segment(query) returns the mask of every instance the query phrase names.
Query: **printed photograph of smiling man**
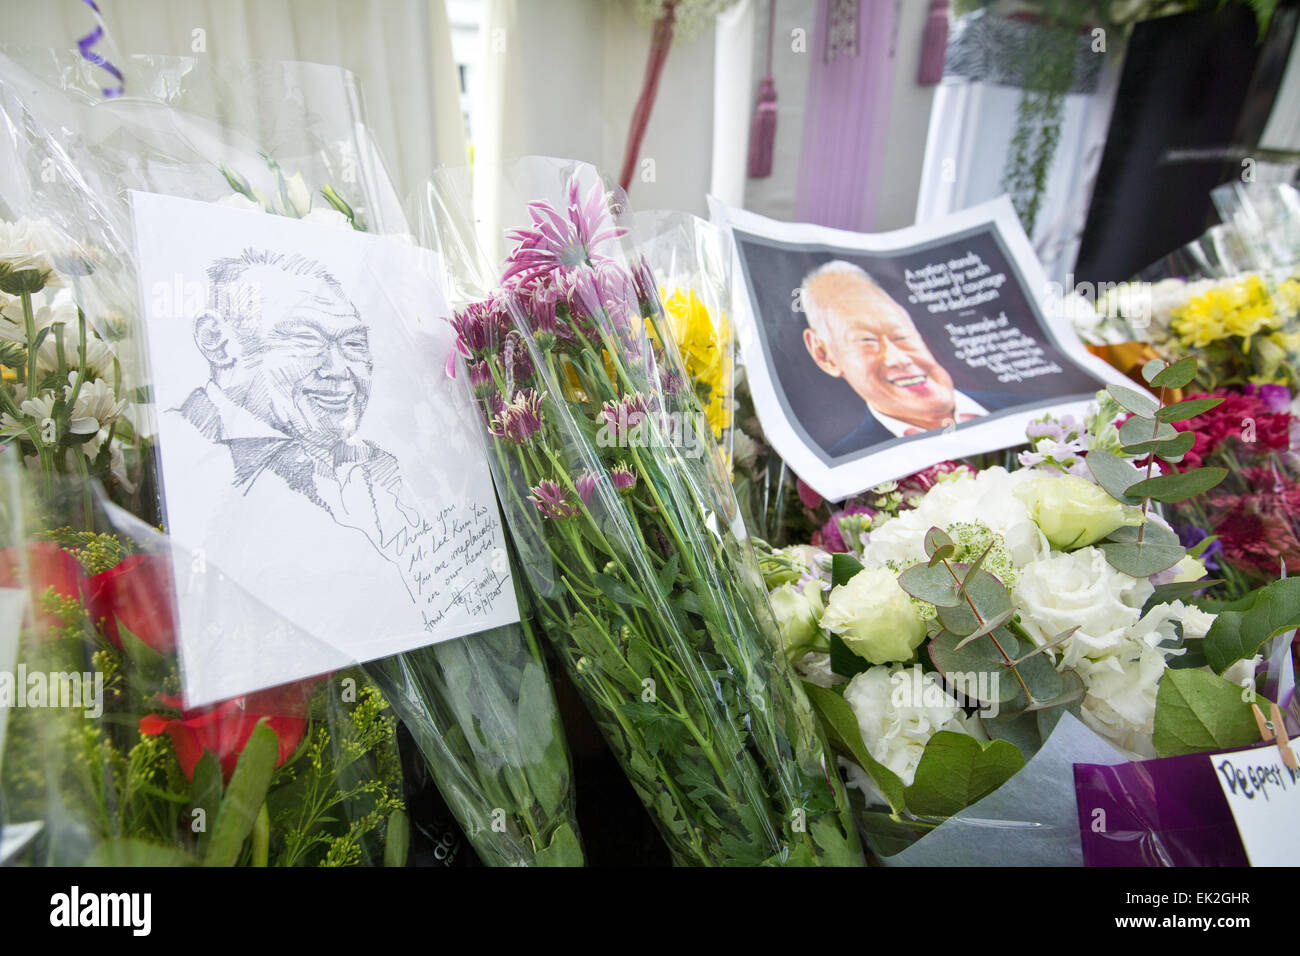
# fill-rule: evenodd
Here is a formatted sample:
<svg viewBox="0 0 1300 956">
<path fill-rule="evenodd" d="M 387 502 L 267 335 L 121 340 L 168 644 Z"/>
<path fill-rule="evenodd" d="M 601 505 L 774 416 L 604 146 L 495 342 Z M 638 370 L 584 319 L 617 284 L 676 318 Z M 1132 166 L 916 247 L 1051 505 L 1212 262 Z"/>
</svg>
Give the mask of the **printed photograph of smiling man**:
<svg viewBox="0 0 1300 956">
<path fill-rule="evenodd" d="M 825 375 L 843 380 L 865 404 L 860 421 L 827 450 L 833 458 L 849 455 L 891 439 L 946 428 L 1024 402 L 1024 398 L 1011 393 L 958 390 L 949 371 L 937 360 L 909 313 L 860 266 L 835 258 L 811 270 L 803 279 L 800 296 L 806 321 L 801 338 L 810 357 Z"/>
</svg>

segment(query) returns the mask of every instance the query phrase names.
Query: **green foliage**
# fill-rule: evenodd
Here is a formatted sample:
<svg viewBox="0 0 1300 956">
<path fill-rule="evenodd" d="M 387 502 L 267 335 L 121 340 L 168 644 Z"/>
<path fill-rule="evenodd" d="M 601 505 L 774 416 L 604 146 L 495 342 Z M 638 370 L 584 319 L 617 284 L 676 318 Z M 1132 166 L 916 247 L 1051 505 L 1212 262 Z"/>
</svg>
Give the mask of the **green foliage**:
<svg viewBox="0 0 1300 956">
<path fill-rule="evenodd" d="M 1217 607 L 1217 616 L 1203 642 L 1207 663 L 1217 673 L 1221 673 L 1237 661 L 1253 657 L 1274 636 L 1300 627 L 1300 578 L 1285 578 L 1253 591 L 1240 600 Z"/>
<path fill-rule="evenodd" d="M 1244 747 L 1259 740 L 1259 729 L 1243 688 L 1220 677 L 1200 670 L 1180 669 L 1169 671 L 1163 676 L 1157 695 L 1153 741 L 1157 754 L 1162 757 Z"/>
</svg>

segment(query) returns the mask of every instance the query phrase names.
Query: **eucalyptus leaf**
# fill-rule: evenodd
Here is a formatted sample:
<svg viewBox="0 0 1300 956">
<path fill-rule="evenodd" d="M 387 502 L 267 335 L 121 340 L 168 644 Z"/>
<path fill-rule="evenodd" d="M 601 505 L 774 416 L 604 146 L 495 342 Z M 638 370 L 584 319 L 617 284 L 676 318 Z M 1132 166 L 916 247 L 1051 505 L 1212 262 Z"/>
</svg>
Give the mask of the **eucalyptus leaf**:
<svg viewBox="0 0 1300 956">
<path fill-rule="evenodd" d="M 1174 533 L 1162 525 L 1147 520 L 1145 530 L 1139 543 L 1140 527 L 1127 526 L 1119 528 L 1106 540 L 1098 543 L 1097 547 L 1102 550 L 1111 566 L 1134 577 L 1146 577 L 1172 567 L 1181 561 L 1186 552 Z"/>
<path fill-rule="evenodd" d="M 1132 451 L 1129 446 L 1156 441 L 1167 440 L 1176 436 L 1179 432 L 1171 425 L 1157 422 L 1153 417 L 1132 416 L 1119 428 L 1118 437 L 1126 452 L 1130 454 L 1139 454 Z"/>
<path fill-rule="evenodd" d="M 1091 473 L 1101 487 L 1122 504 L 1136 505 L 1141 503 L 1141 498 L 1129 495 L 1126 490 L 1143 479 L 1142 473 L 1121 457 L 1105 450 L 1095 449 L 1087 454 L 1085 461 Z"/>
<path fill-rule="evenodd" d="M 1116 384 L 1107 385 L 1107 392 L 1126 410 L 1136 415 L 1149 418 L 1155 415 L 1160 406 L 1158 402 L 1152 397 L 1128 387 Z"/>
<path fill-rule="evenodd" d="M 1218 467 L 1206 467 L 1149 478 L 1139 482 L 1128 489 L 1129 494 L 1141 497 L 1148 497 L 1159 502 L 1180 502 L 1210 489 L 1219 484 L 1227 475 L 1227 469 Z"/>
<path fill-rule="evenodd" d="M 1142 368 L 1141 373 L 1144 380 L 1150 383 L 1154 377 L 1167 366 L 1166 362 L 1158 358 L 1154 358 L 1147 361 Z"/>
<path fill-rule="evenodd" d="M 963 602 L 958 593 L 959 582 L 945 566 L 932 566 L 924 564 L 917 564 L 903 571 L 898 578 L 898 582 L 905 592 L 918 599 L 933 604 L 937 607 L 951 607 Z"/>
<path fill-rule="evenodd" d="M 972 633 L 981 627 L 980 617 L 986 622 L 1002 615 L 1014 607 L 1011 597 L 1005 586 L 990 573 L 978 569 L 962 578 L 966 595 L 980 613 L 978 618 L 967 602 L 963 601 L 955 605 L 938 607 L 940 621 L 946 629 L 964 635 Z"/>
<path fill-rule="evenodd" d="M 1203 398 L 1188 400 L 1170 404 L 1159 409 L 1155 417 L 1161 421 L 1170 423 L 1185 421 L 1190 419 L 1221 404 L 1225 400 L 1221 398 Z"/>
<path fill-rule="evenodd" d="M 1019 685 L 1006 669 L 1004 654 L 997 649 L 999 644 L 1013 658 L 1018 654 L 1022 645 L 1011 633 L 1004 630 L 994 635 L 987 635 L 961 647 L 961 637 L 949 631 L 942 631 L 929 642 L 928 648 L 931 661 L 947 683 L 952 685 L 967 697 L 978 701 L 982 705 L 1011 702 L 1020 694 Z M 956 687 L 957 675 L 961 675 L 962 684 L 970 686 Z M 988 679 L 980 680 L 979 674 L 988 674 Z"/>
<path fill-rule="evenodd" d="M 1163 387 L 1180 389 L 1192 382 L 1197 369 L 1197 361 L 1195 357 L 1189 356 L 1165 368 L 1147 380 L 1154 389 Z"/>
</svg>

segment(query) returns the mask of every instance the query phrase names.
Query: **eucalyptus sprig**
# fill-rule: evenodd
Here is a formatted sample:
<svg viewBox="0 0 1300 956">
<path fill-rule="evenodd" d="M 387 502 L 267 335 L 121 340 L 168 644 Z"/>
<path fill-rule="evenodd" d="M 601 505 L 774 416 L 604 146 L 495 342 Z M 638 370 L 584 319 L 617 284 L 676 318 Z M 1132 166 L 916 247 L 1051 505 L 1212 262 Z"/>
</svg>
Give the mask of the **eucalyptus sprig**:
<svg viewBox="0 0 1300 956">
<path fill-rule="evenodd" d="M 1144 380 L 1159 393 L 1157 398 L 1120 385 L 1109 385 L 1106 392 L 1132 415 L 1119 430 L 1121 454 L 1099 449 L 1089 452 L 1086 462 L 1097 483 L 1122 504 L 1141 507 L 1141 523 L 1120 528 L 1098 544 L 1113 568 L 1136 577 L 1147 577 L 1176 565 L 1187 553 L 1175 533 L 1165 524 L 1148 521 L 1151 502 L 1172 503 L 1184 501 L 1217 486 L 1227 475 L 1226 468 L 1204 467 L 1153 476 L 1156 459 L 1171 464 L 1180 463 L 1195 441 L 1194 430 L 1177 431 L 1172 423 L 1188 421 L 1222 403 L 1222 398 L 1195 399 L 1166 404 L 1167 391 L 1187 386 L 1196 375 L 1197 360 L 1190 356 L 1171 365 L 1154 358 L 1142 370 Z M 1131 460 L 1145 460 L 1144 470 L 1134 465 Z"/>
</svg>

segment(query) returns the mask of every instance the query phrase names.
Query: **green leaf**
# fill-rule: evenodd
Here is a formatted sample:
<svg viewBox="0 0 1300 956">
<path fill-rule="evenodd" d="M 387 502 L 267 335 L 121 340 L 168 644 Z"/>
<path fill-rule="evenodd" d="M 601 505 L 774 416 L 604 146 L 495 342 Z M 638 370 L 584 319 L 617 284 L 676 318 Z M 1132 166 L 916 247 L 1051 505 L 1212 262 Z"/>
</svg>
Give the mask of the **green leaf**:
<svg viewBox="0 0 1300 956">
<path fill-rule="evenodd" d="M 1147 497 L 1160 502 L 1180 502 L 1210 489 L 1219 484 L 1227 475 L 1227 469 L 1218 467 L 1206 467 L 1145 479 L 1130 487 L 1127 493 L 1141 497 Z"/>
<path fill-rule="evenodd" d="M 963 583 L 967 596 L 985 622 L 1000 617 L 1014 607 L 1009 593 L 1004 585 L 990 573 L 978 569 L 964 576 Z M 964 600 L 954 606 L 938 606 L 939 619 L 945 628 L 963 636 L 976 632 L 981 626 L 980 620 L 967 602 Z"/>
<path fill-rule="evenodd" d="M 1090 471 L 1099 484 L 1114 498 L 1122 504 L 1136 505 L 1141 503 L 1141 499 L 1127 495 L 1127 488 L 1142 480 L 1142 474 L 1128 462 L 1119 456 L 1107 451 L 1097 449 L 1088 452 L 1085 461 Z"/>
<path fill-rule="evenodd" d="M 1166 367 L 1167 363 L 1163 360 L 1158 358 L 1153 358 L 1145 363 L 1141 371 L 1144 380 L 1150 383 L 1153 377 Z"/>
<path fill-rule="evenodd" d="M 1156 440 L 1161 441 L 1175 437 L 1179 432 L 1171 425 L 1160 423 L 1151 417 L 1132 416 L 1119 428 L 1118 435 L 1121 444 L 1128 454 L 1138 454 L 1130 450 L 1130 446 L 1134 446 L 1140 443 L 1149 443 Z"/>
<path fill-rule="evenodd" d="M 646 749 L 652 758 L 665 748 L 672 751 L 685 744 L 688 736 L 688 730 L 682 722 L 657 704 L 636 700 L 623 703 L 621 709 L 642 737 Z"/>
<path fill-rule="evenodd" d="M 548 867 L 579 867 L 584 865 L 583 851 L 576 835 L 568 824 L 561 824 L 556 830 L 548 846 L 538 851 L 534 858 L 534 865 Z"/>
<path fill-rule="evenodd" d="M 1175 463 L 1181 462 L 1186 454 L 1191 449 L 1195 442 L 1195 435 L 1192 431 L 1183 432 L 1175 439 L 1162 443 L 1153 449 L 1158 458 L 1166 462 Z"/>
<path fill-rule="evenodd" d="M 1197 581 L 1173 582 L 1157 585 L 1142 607 L 1140 614 L 1144 616 L 1150 609 L 1160 604 L 1181 600 L 1185 600 L 1200 591 L 1217 584 L 1221 583 L 1221 579 L 1209 578 L 1204 578 Z"/>
<path fill-rule="evenodd" d="M 386 867 L 400 868 L 405 866 L 409 849 L 410 837 L 410 830 L 409 821 L 404 811 L 399 809 L 394 811 L 389 815 L 385 832 L 384 863 Z"/>
<path fill-rule="evenodd" d="M 1253 657 L 1275 635 L 1300 627 L 1300 576 L 1275 581 L 1247 595 L 1245 599 L 1220 610 L 1203 642 L 1207 662 L 1216 673 L 1220 673 L 1237 661 Z"/>
<path fill-rule="evenodd" d="M 1219 539 L 1219 535 L 1211 535 L 1204 538 L 1188 550 L 1188 555 L 1199 559 L 1214 542 Z"/>
<path fill-rule="evenodd" d="M 1143 374 L 1153 388 L 1181 388 L 1189 384 L 1193 379 L 1197 370 L 1197 358 L 1189 356 L 1165 368 L 1148 379 L 1145 368 Z"/>
<path fill-rule="evenodd" d="M 142 671 L 147 672 L 155 668 L 162 663 L 163 659 L 162 655 L 145 643 L 119 620 L 117 622 L 117 631 L 122 644 L 122 649 L 135 667 Z"/>
<path fill-rule="evenodd" d="M 953 685 L 967 697 L 982 704 L 1011 702 L 1020 694 L 1020 688 L 1013 675 L 1007 672 L 1003 655 L 997 648 L 992 636 L 987 635 L 960 647 L 962 640 L 960 636 L 948 631 L 942 631 L 927 645 L 931 660 L 946 682 Z M 1004 630 L 996 634 L 997 641 L 1012 658 L 1019 653 L 1021 644 L 1011 633 Z M 975 686 L 956 686 L 956 679 L 953 675 L 964 675 L 962 684 Z M 980 673 L 989 675 L 986 681 L 979 680 Z M 982 682 L 985 693 L 980 693 Z"/>
<path fill-rule="evenodd" d="M 607 598 L 616 605 L 627 606 L 643 609 L 647 609 L 646 604 L 641 595 L 622 581 L 608 574 L 597 572 L 592 576 L 592 580 Z"/>
<path fill-rule="evenodd" d="M 569 772 L 564 749 L 556 734 L 557 713 L 552 694 L 551 684 L 543 667 L 535 661 L 528 661 L 520 681 L 518 717 L 519 750 L 528 784 L 547 817 L 554 815 L 562 802 Z"/>
<path fill-rule="evenodd" d="M 656 582 L 660 595 L 666 600 L 672 592 L 676 582 L 680 561 L 680 555 L 675 552 L 656 573 Z"/>
<path fill-rule="evenodd" d="M 1218 676 L 1197 670 L 1169 670 L 1162 677 L 1157 695 L 1153 742 L 1157 754 L 1162 757 L 1244 747 L 1258 741 L 1260 737 L 1250 704 L 1243 699 L 1243 688 Z"/>
<path fill-rule="evenodd" d="M 963 602 L 958 593 L 959 582 L 945 566 L 932 566 L 924 564 L 917 564 L 903 571 L 898 578 L 899 585 L 910 595 L 939 607 L 951 607 Z"/>
<path fill-rule="evenodd" d="M 908 809 L 918 815 L 948 817 L 976 802 L 999 787 L 1024 766 L 1025 760 L 1019 749 L 1005 740 L 980 741 L 966 734 L 939 730 L 928 742 L 917 769 L 913 784 L 905 790 Z"/>
<path fill-rule="evenodd" d="M 125 838 L 106 841 L 97 845 L 85 861 L 87 867 L 180 867 L 197 865 L 195 859 L 177 847 L 156 845 L 136 838 Z"/>
<path fill-rule="evenodd" d="M 1155 414 L 1160 407 L 1158 402 L 1153 398 L 1126 386 L 1112 384 L 1107 386 L 1107 392 L 1126 410 L 1136 415 L 1149 418 Z"/>
<path fill-rule="evenodd" d="M 905 809 L 904 787 L 899 777 L 872 757 L 863 741 L 857 719 L 850 705 L 839 695 L 833 691 L 805 682 L 803 686 L 811 703 L 821 719 L 832 744 L 836 745 L 850 756 L 869 774 L 888 802 L 893 812 L 900 813 Z"/>
<path fill-rule="evenodd" d="M 1098 543 L 1097 547 L 1104 552 L 1111 566 L 1134 577 L 1146 577 L 1174 566 L 1182 559 L 1186 552 L 1175 534 L 1165 526 L 1147 521 L 1141 543 L 1138 539 L 1140 527 L 1127 526 L 1119 528 L 1106 540 Z"/>
<path fill-rule="evenodd" d="M 924 545 L 926 553 L 929 559 L 928 564 L 932 566 L 949 557 L 956 551 L 953 541 L 944 530 L 936 526 L 929 529 L 924 537 Z"/>
<path fill-rule="evenodd" d="M 835 553 L 832 558 L 832 587 L 845 584 L 863 568 L 861 562 L 850 553 Z"/>
<path fill-rule="evenodd" d="M 254 730 L 244 747 L 220 805 L 204 861 L 205 866 L 233 866 L 238 860 L 242 846 L 264 801 L 277 762 L 279 746 L 276 734 L 263 719 Z"/>
<path fill-rule="evenodd" d="M 1221 404 L 1225 400 L 1221 398 L 1204 398 L 1183 401 L 1171 404 L 1160 408 L 1155 416 L 1159 421 L 1170 423 L 1185 421 L 1190 419 Z"/>
<path fill-rule="evenodd" d="M 831 667 L 833 672 L 841 676 L 849 678 L 868 669 L 872 665 L 868 661 L 852 652 L 838 634 L 828 633 L 829 651 Z"/>
<path fill-rule="evenodd" d="M 219 761 L 214 753 L 206 749 L 195 766 L 192 781 L 192 791 L 191 810 L 202 809 L 203 829 L 197 834 L 196 853 L 201 858 L 205 854 L 210 834 L 210 828 L 215 825 L 223 792 L 223 778 Z M 186 824 L 192 826 L 197 817 L 191 812 Z"/>
</svg>

